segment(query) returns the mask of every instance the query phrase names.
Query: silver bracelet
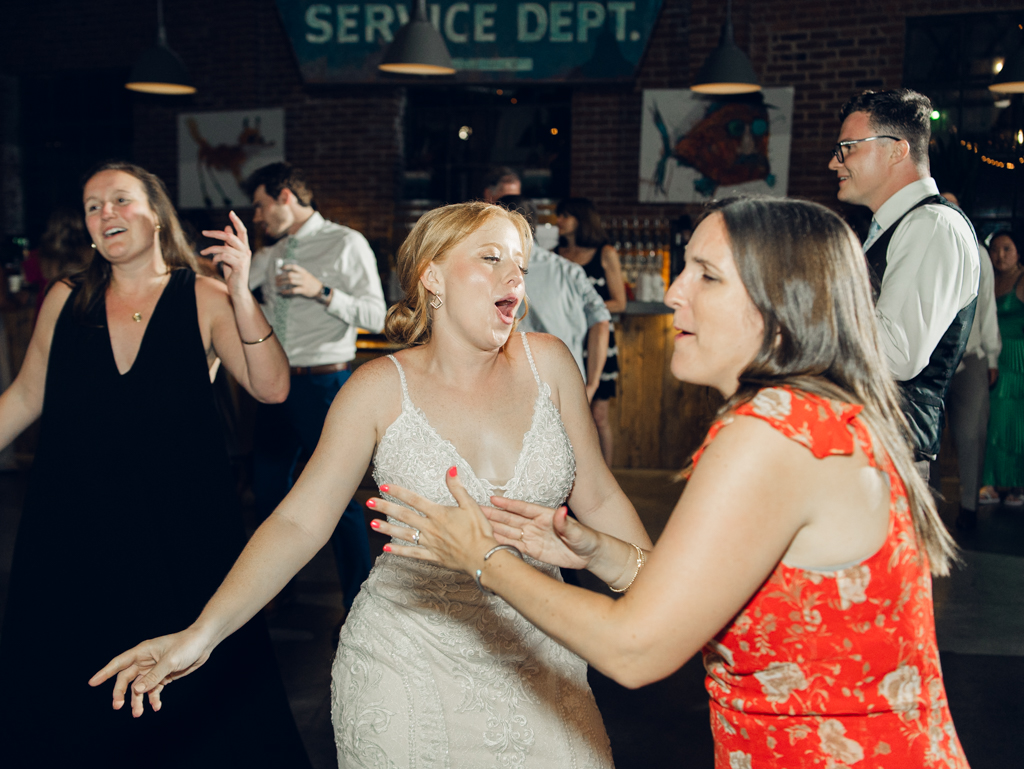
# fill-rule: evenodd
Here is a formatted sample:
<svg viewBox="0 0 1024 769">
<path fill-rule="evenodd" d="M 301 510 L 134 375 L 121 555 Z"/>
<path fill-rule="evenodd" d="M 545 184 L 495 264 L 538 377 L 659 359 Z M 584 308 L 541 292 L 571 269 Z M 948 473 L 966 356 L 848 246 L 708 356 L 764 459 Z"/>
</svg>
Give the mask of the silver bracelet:
<svg viewBox="0 0 1024 769">
<path fill-rule="evenodd" d="M 523 560 L 523 556 L 520 550 L 512 545 L 504 544 L 500 544 L 491 549 L 485 554 L 483 559 L 485 562 L 494 554 L 499 551 L 504 550 L 513 554 L 521 560 Z M 495 595 L 493 591 L 486 589 L 481 583 L 482 569 L 477 569 L 474 575 L 474 579 L 479 590 L 486 595 Z"/>
</svg>

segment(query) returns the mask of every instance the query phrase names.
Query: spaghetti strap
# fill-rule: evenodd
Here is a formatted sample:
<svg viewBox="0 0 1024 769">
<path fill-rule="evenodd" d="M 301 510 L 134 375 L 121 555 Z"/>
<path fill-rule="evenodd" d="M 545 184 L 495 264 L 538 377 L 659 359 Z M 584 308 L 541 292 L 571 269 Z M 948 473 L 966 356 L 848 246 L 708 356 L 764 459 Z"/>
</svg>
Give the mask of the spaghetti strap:
<svg viewBox="0 0 1024 769">
<path fill-rule="evenodd" d="M 409 395 L 406 379 L 403 368 L 397 359 L 392 353 L 387 356 L 394 363 L 397 368 L 400 378 L 403 397 L 403 401 L 407 401 L 411 402 Z"/>
<path fill-rule="evenodd" d="M 527 332 L 520 332 L 521 337 L 528 359 L 534 378 L 539 388 L 542 388 L 542 382 L 537 371 L 529 344 L 527 340 Z"/>
</svg>

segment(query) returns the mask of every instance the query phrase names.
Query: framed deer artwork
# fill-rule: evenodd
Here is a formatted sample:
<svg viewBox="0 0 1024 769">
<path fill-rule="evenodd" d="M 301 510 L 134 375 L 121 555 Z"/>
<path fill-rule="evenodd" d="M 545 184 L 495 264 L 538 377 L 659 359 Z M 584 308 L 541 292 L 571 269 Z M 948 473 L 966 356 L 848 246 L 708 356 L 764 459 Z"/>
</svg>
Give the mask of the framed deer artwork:
<svg viewBox="0 0 1024 769">
<path fill-rule="evenodd" d="M 225 209 L 250 205 L 250 197 L 244 192 L 244 180 L 256 169 L 270 163 L 284 160 L 284 109 L 209 112 L 178 115 L 179 209 Z"/>
</svg>

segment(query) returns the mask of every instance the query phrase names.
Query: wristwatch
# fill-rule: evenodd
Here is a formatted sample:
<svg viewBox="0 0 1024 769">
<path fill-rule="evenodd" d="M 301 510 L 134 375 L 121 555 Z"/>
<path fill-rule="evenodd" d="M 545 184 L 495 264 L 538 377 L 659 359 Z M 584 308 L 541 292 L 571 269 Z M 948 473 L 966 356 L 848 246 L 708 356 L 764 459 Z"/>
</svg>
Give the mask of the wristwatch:
<svg viewBox="0 0 1024 769">
<path fill-rule="evenodd" d="M 333 293 L 333 289 L 323 284 L 319 293 L 316 297 L 317 301 L 326 306 L 330 303 Z"/>
</svg>

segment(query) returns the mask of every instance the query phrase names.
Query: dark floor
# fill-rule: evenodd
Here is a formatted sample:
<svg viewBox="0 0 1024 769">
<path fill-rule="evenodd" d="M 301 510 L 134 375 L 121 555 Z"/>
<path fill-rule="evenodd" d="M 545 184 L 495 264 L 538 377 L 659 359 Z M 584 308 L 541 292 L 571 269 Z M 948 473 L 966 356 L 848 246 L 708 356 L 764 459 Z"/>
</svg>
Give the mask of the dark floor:
<svg viewBox="0 0 1024 769">
<path fill-rule="evenodd" d="M 973 769 L 1002 769 L 1024 765 L 1024 702 L 1018 693 L 1024 688 L 1024 510 L 983 509 L 976 532 L 963 540 L 965 565 L 950 578 L 935 581 L 936 617 L 947 691 L 957 729 Z M 284 598 L 276 601 L 269 613 L 272 634 L 292 707 L 316 769 L 332 769 L 336 766 L 330 722 L 329 668 L 333 652 L 332 641 L 344 616 L 332 556 L 326 548 L 298 575 Z M 618 769 L 680 766 L 697 769 L 712 767 L 712 747 L 700 659 L 694 659 L 668 679 L 633 692 L 592 671 L 590 679 L 611 739 Z M 655 539 L 659 535 L 681 490 L 664 471 L 626 471 L 615 473 Z M 0 619 L 5 601 L 13 546 L 25 485 L 24 475 L 0 472 Z M 943 491 L 954 500 L 956 479 L 944 479 Z M 373 532 L 371 542 L 378 552 L 384 540 Z"/>
</svg>

